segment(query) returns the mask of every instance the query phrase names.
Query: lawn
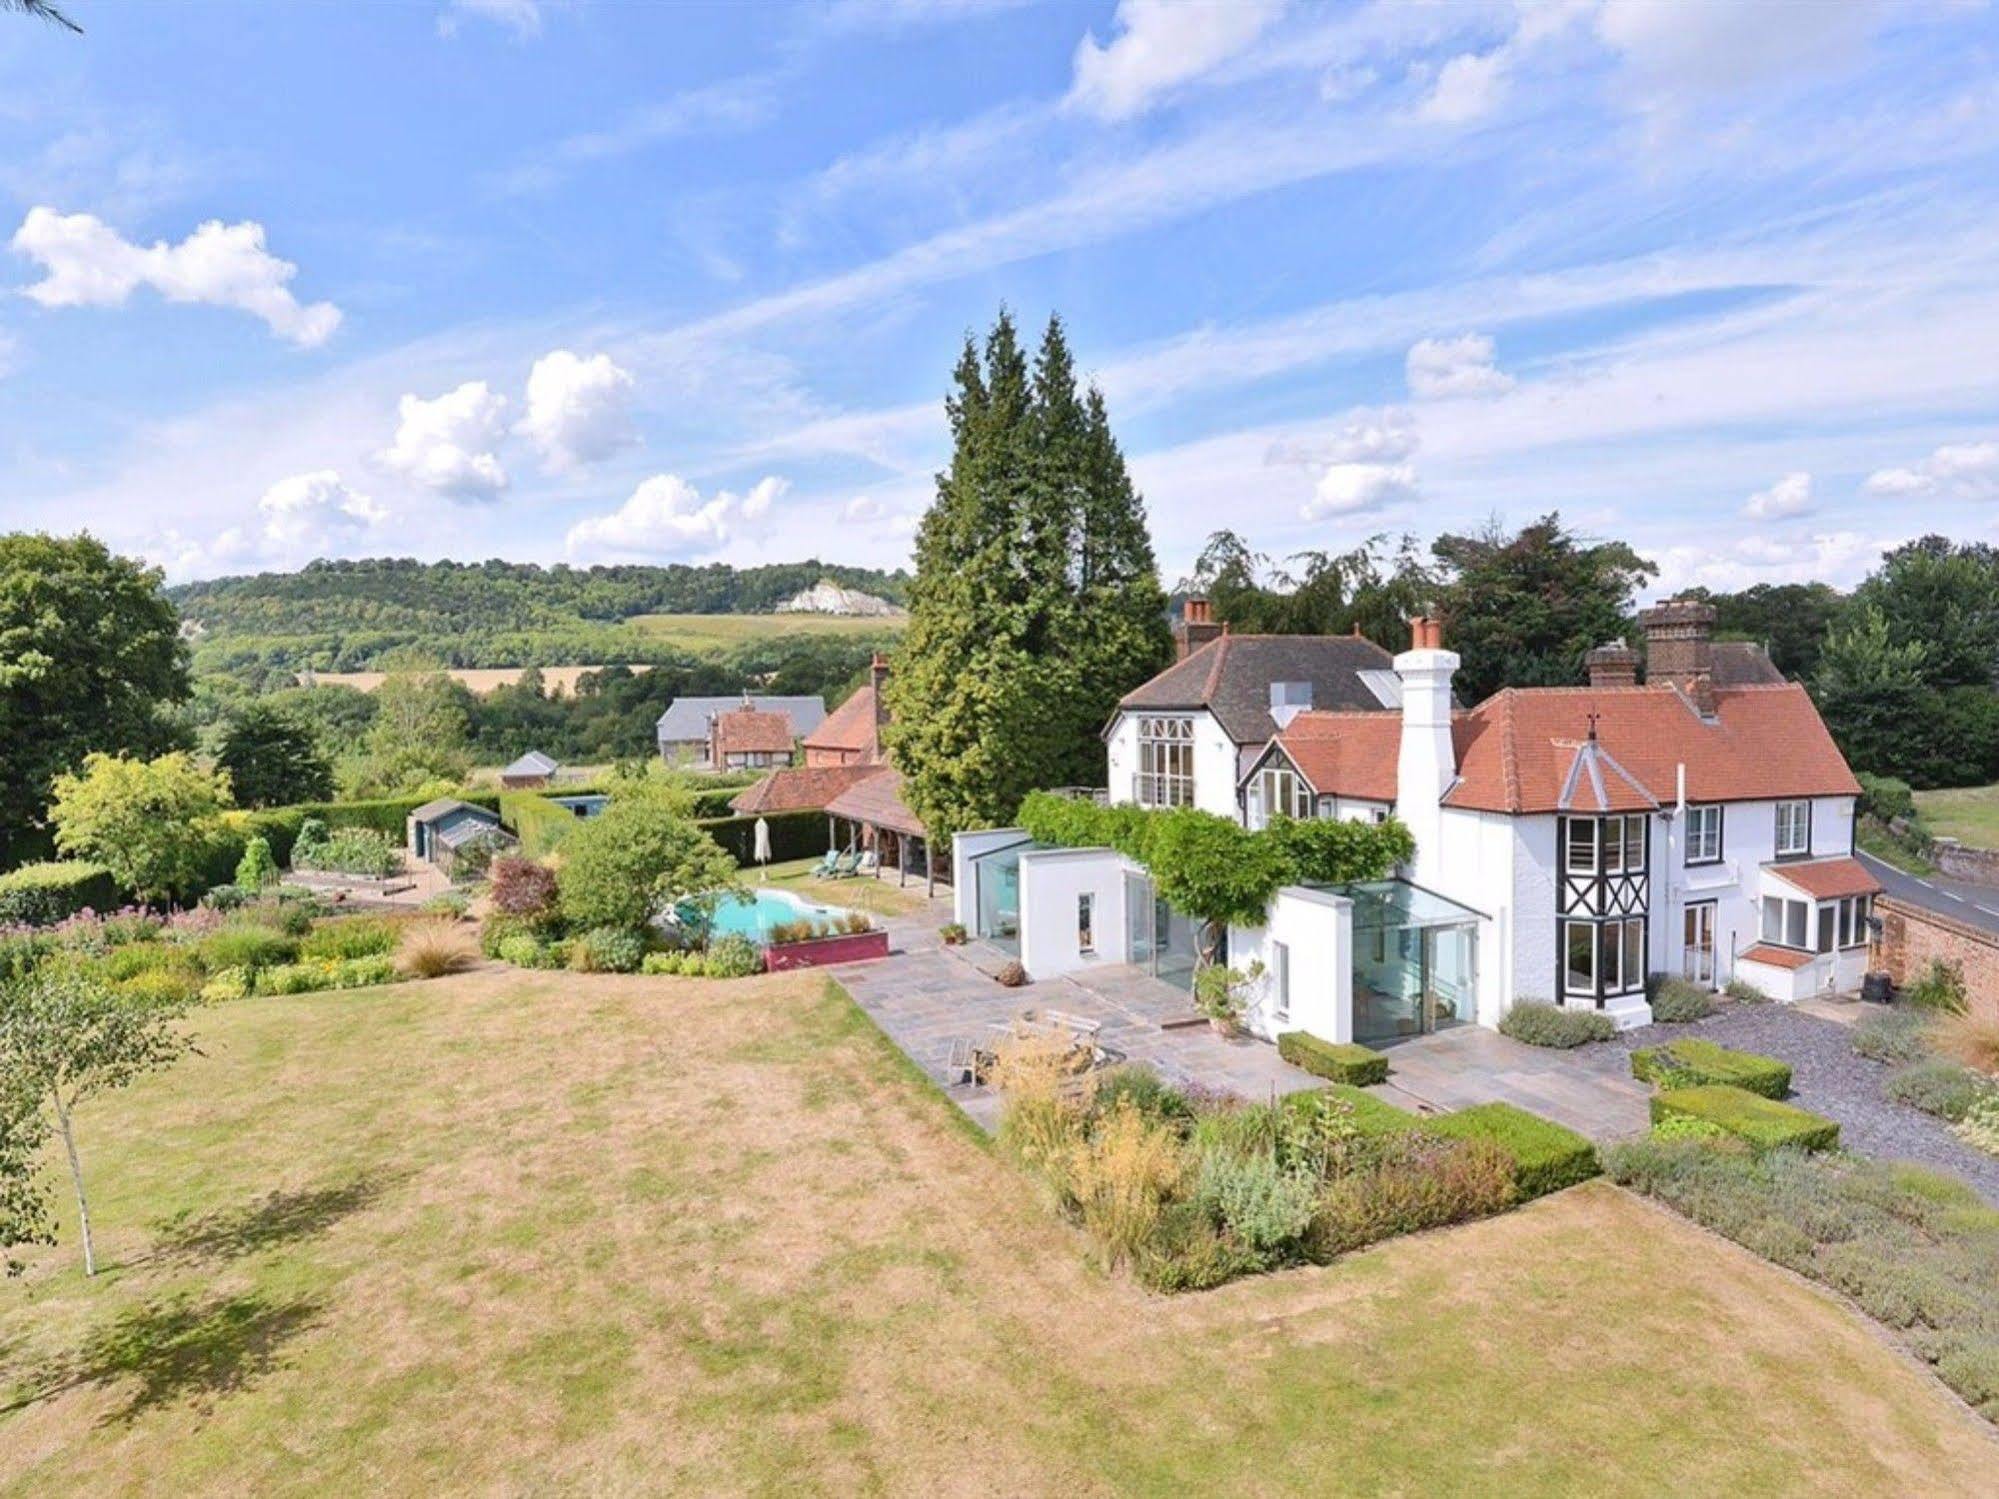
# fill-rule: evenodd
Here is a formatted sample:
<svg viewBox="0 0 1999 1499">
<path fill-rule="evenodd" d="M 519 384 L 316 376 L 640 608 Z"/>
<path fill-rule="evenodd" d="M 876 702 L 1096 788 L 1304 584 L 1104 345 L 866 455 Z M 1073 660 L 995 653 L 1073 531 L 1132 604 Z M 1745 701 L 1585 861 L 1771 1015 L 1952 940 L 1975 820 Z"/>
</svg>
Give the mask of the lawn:
<svg viewBox="0 0 1999 1499">
<path fill-rule="evenodd" d="M 1915 800 L 1924 823 L 1932 834 L 1955 838 L 1968 845 L 1988 849 L 1999 849 L 1999 785 L 1916 792 Z"/>
<path fill-rule="evenodd" d="M 1769 1492 L 1988 1492 L 1995 1448 L 1980 1426 L 1855 1316 L 1805 1284 L 1609 1185 L 1586 1185 L 1485 1223 L 1387 1244 L 1342 1262 L 1167 1301 L 1087 1269 L 1081 1247 L 832 985 L 806 974 L 728 983 L 483 971 L 417 986 L 229 1004 L 201 1017 L 202 1055 L 83 1114 L 107 1272 L 86 1284 L 67 1244 L 0 1289 L 0 1491 L 24 1494 L 249 1492 L 1538 1493 Z"/>
<path fill-rule="evenodd" d="M 907 623 L 903 618 L 792 614 L 651 614 L 631 617 L 626 623 L 655 636 L 670 645 L 695 653 L 719 653 L 747 643 L 797 636 L 879 637 L 885 643 L 893 643 Z"/>
<path fill-rule="evenodd" d="M 770 865 L 764 882 L 778 888 L 789 890 L 808 900 L 867 912 L 877 916 L 902 916 L 923 910 L 928 903 L 923 882 L 913 877 L 908 885 L 898 885 L 893 871 L 882 876 L 860 875 L 839 879 L 816 879 L 809 873 L 821 862 L 815 858 Z M 755 873 L 746 870 L 742 878 L 755 883 Z M 949 886 L 940 886 L 940 891 L 948 897 Z"/>
</svg>

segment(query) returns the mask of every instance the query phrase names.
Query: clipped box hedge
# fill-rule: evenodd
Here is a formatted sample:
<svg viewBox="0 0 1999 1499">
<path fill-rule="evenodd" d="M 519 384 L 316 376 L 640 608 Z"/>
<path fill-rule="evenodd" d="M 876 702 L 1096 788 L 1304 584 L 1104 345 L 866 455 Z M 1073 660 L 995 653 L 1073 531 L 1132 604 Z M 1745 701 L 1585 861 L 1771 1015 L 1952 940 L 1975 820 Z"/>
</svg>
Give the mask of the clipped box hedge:
<svg viewBox="0 0 1999 1499">
<path fill-rule="evenodd" d="M 1490 1141 L 1506 1152 L 1513 1160 L 1515 1185 L 1524 1201 L 1578 1184 L 1599 1174 L 1601 1169 L 1594 1143 L 1577 1132 L 1504 1102 L 1477 1105 L 1422 1121 L 1425 1131 L 1450 1139 Z"/>
<path fill-rule="evenodd" d="M 1789 1096 L 1793 1074 L 1790 1065 L 1769 1056 L 1732 1050 L 1700 1037 L 1686 1037 L 1652 1048 L 1636 1050 L 1630 1055 L 1633 1076 L 1667 1089 L 1712 1084 L 1731 1085 L 1776 1101 Z"/>
<path fill-rule="evenodd" d="M 1290 1031 L 1279 1035 L 1276 1048 L 1283 1060 L 1317 1076 L 1341 1083 L 1364 1087 L 1384 1082 L 1389 1073 L 1389 1060 L 1385 1055 L 1357 1044 L 1328 1042 L 1303 1031 Z"/>
<path fill-rule="evenodd" d="M 1354 1124 L 1363 1135 L 1397 1134 L 1416 1129 L 1421 1122 L 1414 1114 L 1397 1107 L 1370 1093 L 1348 1084 L 1333 1083 L 1324 1088 L 1303 1090 L 1283 1096 L 1284 1101 L 1292 1107 L 1306 1107 L 1313 1101 L 1326 1097 L 1338 1098 L 1352 1107 Z"/>
<path fill-rule="evenodd" d="M 79 860 L 62 860 L 26 864 L 0 876 L 0 925 L 51 925 L 87 908 L 101 912 L 116 909 L 121 905 L 119 888 L 109 871 L 99 865 Z"/>
<path fill-rule="evenodd" d="M 503 825 L 519 839 L 521 853 L 530 858 L 541 858 L 554 851 L 581 821 L 572 809 L 561 805 L 534 791 L 510 791 L 499 794 L 499 807 Z"/>
<path fill-rule="evenodd" d="M 1689 1118 L 1708 1122 L 1762 1150 L 1787 1147 L 1810 1151 L 1836 1148 L 1839 1137 L 1838 1122 L 1737 1086 L 1718 1083 L 1670 1089 L 1652 1096 L 1650 1117 L 1655 1125 L 1671 1117 Z"/>
</svg>

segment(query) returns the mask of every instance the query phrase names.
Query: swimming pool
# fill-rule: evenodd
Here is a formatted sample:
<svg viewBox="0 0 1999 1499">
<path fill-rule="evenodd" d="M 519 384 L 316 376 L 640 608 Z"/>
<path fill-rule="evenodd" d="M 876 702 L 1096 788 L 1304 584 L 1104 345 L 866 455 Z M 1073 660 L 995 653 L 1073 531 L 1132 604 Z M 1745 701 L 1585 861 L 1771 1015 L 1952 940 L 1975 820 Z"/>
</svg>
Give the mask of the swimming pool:
<svg viewBox="0 0 1999 1499">
<path fill-rule="evenodd" d="M 849 914 L 845 908 L 808 901 L 789 891 L 757 888 L 745 896 L 726 898 L 718 905 L 711 926 L 712 935 L 733 934 L 743 936 L 760 945 L 767 945 L 770 928 L 781 923 L 810 920 L 826 925 Z"/>
</svg>

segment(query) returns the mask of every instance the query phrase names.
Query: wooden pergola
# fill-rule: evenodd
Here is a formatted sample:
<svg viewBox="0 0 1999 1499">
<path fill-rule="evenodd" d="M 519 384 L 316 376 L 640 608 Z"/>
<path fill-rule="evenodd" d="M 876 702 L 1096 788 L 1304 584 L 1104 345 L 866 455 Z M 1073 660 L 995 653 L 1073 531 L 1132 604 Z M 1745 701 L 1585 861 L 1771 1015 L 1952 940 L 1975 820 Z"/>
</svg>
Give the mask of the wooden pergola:
<svg viewBox="0 0 1999 1499">
<path fill-rule="evenodd" d="M 934 895 L 940 878 L 933 843 L 920 819 L 908 808 L 901 796 L 902 776 L 891 767 L 885 767 L 844 790 L 827 803 L 829 846 L 839 847 L 842 842 L 841 829 L 844 824 L 848 849 L 874 850 L 878 879 L 891 863 L 897 868 L 899 886 L 907 884 L 912 872 L 925 881 L 927 895 Z M 941 877 L 948 886 L 951 877 L 947 860 Z"/>
</svg>

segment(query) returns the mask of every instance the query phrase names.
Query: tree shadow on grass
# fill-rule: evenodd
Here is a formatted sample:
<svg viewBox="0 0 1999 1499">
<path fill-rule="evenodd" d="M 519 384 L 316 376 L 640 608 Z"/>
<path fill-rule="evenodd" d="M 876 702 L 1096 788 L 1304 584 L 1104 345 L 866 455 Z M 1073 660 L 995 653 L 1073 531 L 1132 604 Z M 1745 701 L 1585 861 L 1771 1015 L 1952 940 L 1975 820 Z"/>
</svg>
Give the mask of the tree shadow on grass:
<svg viewBox="0 0 1999 1499">
<path fill-rule="evenodd" d="M 256 1293 L 199 1300 L 185 1293 L 127 1309 L 90 1333 L 76 1353 L 46 1368 L 0 1410 L 13 1411 L 82 1386 L 105 1388 L 137 1381 L 125 1403 L 106 1417 L 107 1421 L 129 1421 L 153 1409 L 186 1400 L 208 1405 L 218 1397 L 240 1390 L 278 1366 L 283 1346 L 316 1324 L 322 1305 L 306 1298 L 278 1301 Z"/>
<path fill-rule="evenodd" d="M 174 1220 L 164 1224 L 153 1254 L 165 1259 L 233 1259 L 313 1236 L 346 1217 L 369 1206 L 383 1194 L 387 1183 L 380 1177 L 363 1177 L 341 1185 L 294 1191 L 274 1190 L 245 1206 L 208 1213 L 196 1218 Z"/>
</svg>

